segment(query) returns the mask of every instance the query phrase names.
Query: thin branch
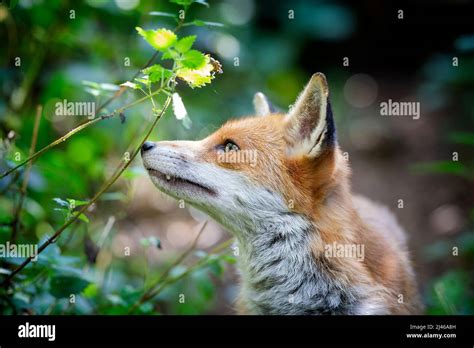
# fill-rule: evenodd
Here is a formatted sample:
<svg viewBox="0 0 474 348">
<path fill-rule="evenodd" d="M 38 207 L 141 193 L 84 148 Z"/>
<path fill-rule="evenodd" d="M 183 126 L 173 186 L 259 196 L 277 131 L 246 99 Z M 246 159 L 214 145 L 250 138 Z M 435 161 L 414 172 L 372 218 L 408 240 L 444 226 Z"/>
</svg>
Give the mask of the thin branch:
<svg viewBox="0 0 474 348">
<path fill-rule="evenodd" d="M 128 313 L 129 314 L 133 313 L 134 310 L 144 303 L 154 298 L 162 292 L 167 286 L 172 284 L 184 278 L 196 270 L 206 265 L 207 261 L 213 256 L 218 253 L 227 248 L 234 242 L 232 238 L 221 243 L 211 250 L 206 257 L 204 257 L 198 262 L 189 268 L 184 272 L 180 275 L 172 278 L 167 277 L 163 282 L 160 282 L 158 287 L 153 289 L 149 289 L 139 300 L 139 301 L 132 306 Z M 173 267 L 180 263 L 173 263 Z"/>
<path fill-rule="evenodd" d="M 0 179 L 10 174 L 19 168 L 23 166 L 33 160 L 39 157 L 45 152 L 59 144 L 65 141 L 72 136 L 82 130 L 102 120 L 110 118 L 120 114 L 121 112 L 142 102 L 163 91 L 163 89 L 159 88 L 151 94 L 137 100 L 120 108 L 109 114 L 103 115 L 99 117 L 87 121 L 78 126 L 66 134 L 43 148 L 30 156 L 22 162 L 16 166 L 8 170 L 1 175 L 0 174 Z"/>
<path fill-rule="evenodd" d="M 141 147 L 153 130 L 156 125 L 168 108 L 171 102 L 171 97 L 168 96 L 160 113 L 156 117 L 146 134 L 128 161 L 127 159 L 117 168 L 121 168 L 113 174 L 110 179 L 104 183 L 100 190 L 96 194 L 87 204 L 83 205 L 81 209 L 69 220 L 64 224 L 49 238 L 38 248 L 37 254 L 28 258 L 22 263 L 10 274 L 6 278 L 1 284 L 1 286 L 7 286 L 16 274 L 17 274 L 31 262 L 34 257 L 38 255 L 47 247 L 51 244 L 63 233 L 66 228 L 79 219 L 80 215 L 86 212 L 89 207 L 98 200 L 99 197 L 110 188 L 130 164 L 140 151 Z"/>
<path fill-rule="evenodd" d="M 107 106 L 114 100 L 121 96 L 127 88 L 123 86 L 121 86 L 119 90 L 111 97 L 102 104 L 99 107 L 96 112 L 100 111 Z M 141 71 L 142 70 L 148 67 L 156 58 L 160 51 L 156 51 L 144 66 L 138 71 L 134 74 L 131 80 L 133 80 L 137 77 L 138 77 Z"/>
<path fill-rule="evenodd" d="M 167 278 L 171 270 L 175 267 L 183 262 L 195 248 L 200 237 L 202 233 L 207 225 L 208 221 L 206 220 L 200 229 L 197 235 L 190 246 L 173 262 L 166 268 L 158 278 L 157 282 L 149 287 L 136 303 L 130 308 L 129 313 L 131 313 L 144 302 L 148 299 L 149 294 L 152 293 L 154 288 L 160 284 L 163 280 Z"/>
<path fill-rule="evenodd" d="M 23 179 L 22 185 L 20 189 L 20 196 L 19 200 L 18 205 L 15 211 L 14 216 L 12 223 L 12 231 L 11 240 L 13 244 L 17 237 L 20 226 L 20 217 L 26 193 L 29 180 L 29 176 L 31 169 L 31 163 L 26 167 Z M 35 150 L 38 136 L 39 125 L 41 117 L 42 111 L 42 107 L 40 104 L 37 108 L 31 143 L 29 151 L 29 157 L 33 154 Z"/>
</svg>

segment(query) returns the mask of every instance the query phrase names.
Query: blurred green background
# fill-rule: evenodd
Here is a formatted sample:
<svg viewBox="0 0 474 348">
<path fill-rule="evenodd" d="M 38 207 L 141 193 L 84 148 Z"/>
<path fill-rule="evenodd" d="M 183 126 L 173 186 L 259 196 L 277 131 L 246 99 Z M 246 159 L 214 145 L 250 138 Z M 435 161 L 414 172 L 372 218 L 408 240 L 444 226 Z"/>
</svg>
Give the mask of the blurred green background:
<svg viewBox="0 0 474 348">
<path fill-rule="evenodd" d="M 435 1 L 429 3 L 397 5 L 368 0 L 357 4 L 346 1 L 279 1 L 227 0 L 191 5 L 186 18 L 217 22 L 223 26 L 185 26 L 179 36 L 197 34 L 196 47 L 221 61 L 224 72 L 205 88 L 191 89 L 183 85 L 177 86 L 192 123 L 183 125 L 169 110 L 150 139 L 199 139 L 213 132 L 227 119 L 253 113 L 251 100 L 255 91 L 263 91 L 282 111 L 287 110 L 313 72 L 322 71 L 328 78 L 340 145 L 348 153 L 353 170 L 353 189 L 391 208 L 407 231 L 422 294 L 429 314 L 474 314 L 474 197 L 473 193 L 474 99 L 474 37 L 471 3 Z M 177 13 L 181 6 L 165 1 L 115 0 L 61 1 L 21 0 L 10 10 L 7 3 L 0 5 L 1 68 L 0 73 L 0 133 L 1 173 L 18 163 L 15 157 L 26 158 L 31 142 L 36 106 L 44 106 L 36 149 L 40 149 L 86 120 L 82 117 L 55 117 L 54 104 L 61 100 L 103 102 L 117 90 L 119 84 L 130 79 L 150 58 L 154 51 L 136 34 L 135 26 L 151 29 L 176 26 L 171 18 L 149 14 L 155 11 Z M 1 313 L 74 314 L 126 314 L 137 301 L 146 285 L 156 279 L 197 234 L 203 215 L 161 195 L 150 183 L 138 158 L 120 179 L 86 214 L 87 218 L 71 226 L 33 265 L 29 266 L 15 280 L 13 291 L 0 291 Z M 20 221 L 19 243 L 38 243 L 64 223 L 69 199 L 84 201 L 90 199 L 119 163 L 120 159 L 138 143 L 144 124 L 152 119 L 151 104 L 144 103 L 126 111 L 124 124 L 117 118 L 99 122 L 51 150 L 33 163 Z M 164 287 L 156 298 L 140 306 L 134 313 L 159 314 L 231 314 L 238 287 L 231 247 L 214 257 L 207 252 L 230 236 L 212 221 L 206 227 L 190 260 L 170 270 L 174 281 Z M 25 169 L 0 180 L 0 243 L 11 239 L 13 218 Z M 388 100 L 421 102 L 421 118 L 380 116 L 379 103 Z M 109 111 L 138 99 L 136 92 L 127 91 L 104 110 Z M 20 260 L 8 259 L 1 264 L 2 277 Z M 203 259 L 203 267 L 191 268 Z M 77 294 L 72 305 L 69 294 Z"/>
</svg>

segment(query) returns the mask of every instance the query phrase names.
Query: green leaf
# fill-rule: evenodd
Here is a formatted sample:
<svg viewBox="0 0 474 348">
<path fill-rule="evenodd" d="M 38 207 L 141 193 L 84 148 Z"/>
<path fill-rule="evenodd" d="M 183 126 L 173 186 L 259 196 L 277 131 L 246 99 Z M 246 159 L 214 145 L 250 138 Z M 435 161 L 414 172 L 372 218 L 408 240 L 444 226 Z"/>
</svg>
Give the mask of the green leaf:
<svg viewBox="0 0 474 348">
<path fill-rule="evenodd" d="M 141 36 L 154 48 L 159 51 L 163 51 L 175 44 L 177 40 L 176 34 L 169 30 L 164 28 L 156 30 L 144 30 L 140 27 L 136 27 L 136 29 Z"/>
<path fill-rule="evenodd" d="M 206 56 L 202 53 L 196 50 L 188 50 L 183 56 L 181 63 L 185 68 L 196 69 L 202 68 L 206 63 Z"/>
<path fill-rule="evenodd" d="M 99 293 L 99 289 L 97 284 L 91 283 L 84 289 L 83 293 L 86 298 L 92 298 L 96 297 Z"/>
<path fill-rule="evenodd" d="M 190 35 L 192 36 L 188 36 L 181 39 L 176 43 L 174 47 L 178 52 L 183 54 L 189 51 L 194 43 L 196 39 L 196 36 L 194 35 Z"/>
<path fill-rule="evenodd" d="M 171 3 L 174 3 L 184 7 L 188 7 L 190 5 L 195 1 L 193 0 L 170 0 Z"/>
<path fill-rule="evenodd" d="M 136 81 L 142 84 L 147 87 L 151 85 L 151 82 L 148 75 L 145 75 L 140 78 L 135 78 L 135 82 Z"/>
<path fill-rule="evenodd" d="M 160 81 L 160 80 L 169 78 L 173 75 L 172 71 L 164 68 L 160 65 L 159 64 L 155 64 L 145 69 L 143 69 L 143 73 L 147 74 L 149 77 L 150 82 L 154 83 Z"/>
<path fill-rule="evenodd" d="M 53 198 L 53 201 L 62 206 L 69 208 L 69 202 L 60 198 L 56 197 L 57 198 Z"/>
<path fill-rule="evenodd" d="M 86 223 L 89 223 L 90 221 L 86 215 L 82 213 L 80 215 L 79 212 L 75 212 L 74 211 L 73 216 L 77 216 L 79 213 L 79 215 L 78 219 Z"/>
<path fill-rule="evenodd" d="M 67 198 L 67 200 L 69 204 L 70 207 L 77 207 L 85 205 L 89 203 L 88 201 L 85 201 L 73 199 Z"/>
<path fill-rule="evenodd" d="M 204 0 L 195 0 L 192 2 L 203 5 L 207 7 L 209 7 L 209 4 Z"/>
<path fill-rule="evenodd" d="M 172 13 L 157 11 L 153 11 L 149 13 L 149 15 L 156 16 L 164 17 L 168 17 L 177 18 L 177 15 Z"/>
<path fill-rule="evenodd" d="M 52 276 L 50 283 L 50 291 L 53 296 L 57 298 L 61 298 L 68 297 L 72 294 L 77 294 L 82 292 L 90 283 L 90 282 L 82 278 L 74 276 L 67 276 L 62 275 L 58 276 Z"/>
<path fill-rule="evenodd" d="M 214 67 L 211 62 L 210 57 L 206 55 L 204 57 L 205 61 L 203 65 L 198 69 L 182 68 L 178 69 L 177 73 L 177 77 L 183 80 L 188 83 L 191 88 L 204 86 L 206 84 L 211 83 L 211 81 L 214 77 Z M 191 50 L 187 53 L 192 52 Z"/>
<path fill-rule="evenodd" d="M 172 48 L 170 48 L 164 52 L 161 58 L 163 60 L 171 59 L 175 60 L 179 58 L 180 56 L 179 52 L 178 52 Z"/>
<path fill-rule="evenodd" d="M 224 27 L 224 24 L 216 22 L 205 21 L 197 19 L 189 23 L 189 25 L 202 26 L 209 26 L 220 27 Z"/>
</svg>

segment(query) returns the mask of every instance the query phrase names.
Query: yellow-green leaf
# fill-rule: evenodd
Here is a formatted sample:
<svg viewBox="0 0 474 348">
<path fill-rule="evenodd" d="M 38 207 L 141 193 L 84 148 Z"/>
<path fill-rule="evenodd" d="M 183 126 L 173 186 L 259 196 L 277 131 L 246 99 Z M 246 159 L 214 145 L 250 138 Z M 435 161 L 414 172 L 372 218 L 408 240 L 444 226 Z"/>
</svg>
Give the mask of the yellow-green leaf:
<svg viewBox="0 0 474 348">
<path fill-rule="evenodd" d="M 181 79 L 188 83 L 191 88 L 197 87 L 201 87 L 212 82 L 210 81 L 215 77 L 213 72 L 214 68 L 210 61 L 210 57 L 206 55 L 204 58 L 204 64 L 198 69 L 192 69 L 185 67 L 182 68 L 177 71 L 177 76 Z"/>
<path fill-rule="evenodd" d="M 140 27 L 136 27 L 136 29 L 141 36 L 154 48 L 159 51 L 163 51 L 175 44 L 177 40 L 177 37 L 175 33 L 167 29 L 149 30 L 144 30 Z"/>
</svg>

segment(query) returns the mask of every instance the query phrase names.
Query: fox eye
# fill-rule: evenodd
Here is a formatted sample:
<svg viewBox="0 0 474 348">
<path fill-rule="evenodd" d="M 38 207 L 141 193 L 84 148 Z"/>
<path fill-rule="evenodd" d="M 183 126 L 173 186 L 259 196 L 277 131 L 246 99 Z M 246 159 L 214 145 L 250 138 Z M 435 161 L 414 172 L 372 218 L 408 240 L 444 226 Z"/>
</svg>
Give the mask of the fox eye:
<svg viewBox="0 0 474 348">
<path fill-rule="evenodd" d="M 239 146 L 232 141 L 231 140 L 227 140 L 223 145 L 224 149 L 225 152 L 236 151 L 240 150 Z"/>
</svg>

